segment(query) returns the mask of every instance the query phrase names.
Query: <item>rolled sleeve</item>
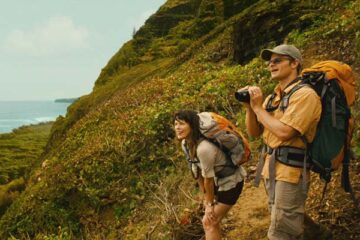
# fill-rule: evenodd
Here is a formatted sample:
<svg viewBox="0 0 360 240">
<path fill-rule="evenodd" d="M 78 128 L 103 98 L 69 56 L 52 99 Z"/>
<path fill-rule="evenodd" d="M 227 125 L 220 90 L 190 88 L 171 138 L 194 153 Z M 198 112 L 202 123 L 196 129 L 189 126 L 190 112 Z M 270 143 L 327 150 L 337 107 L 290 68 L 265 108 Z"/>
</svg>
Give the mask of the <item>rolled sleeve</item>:
<svg viewBox="0 0 360 240">
<path fill-rule="evenodd" d="M 202 141 L 199 145 L 197 149 L 197 158 L 199 159 L 201 168 L 202 175 L 204 178 L 208 178 L 215 177 L 215 173 L 214 169 L 216 156 L 216 148 L 211 144 L 206 141 Z"/>
</svg>

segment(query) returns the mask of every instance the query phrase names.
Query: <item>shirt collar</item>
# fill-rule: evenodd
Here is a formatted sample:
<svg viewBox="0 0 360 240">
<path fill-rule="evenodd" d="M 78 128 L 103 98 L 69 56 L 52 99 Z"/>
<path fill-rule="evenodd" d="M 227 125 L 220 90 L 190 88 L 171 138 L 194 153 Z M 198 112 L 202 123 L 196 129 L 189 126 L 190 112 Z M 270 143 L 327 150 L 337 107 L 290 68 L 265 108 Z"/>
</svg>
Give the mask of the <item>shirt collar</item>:
<svg viewBox="0 0 360 240">
<path fill-rule="evenodd" d="M 279 83 L 275 88 L 274 91 L 275 92 L 277 96 L 281 96 L 281 97 L 285 95 L 291 91 L 291 89 L 292 89 L 298 84 L 299 84 L 301 79 L 299 77 L 295 79 L 288 84 L 282 92 L 281 88 Z"/>
</svg>

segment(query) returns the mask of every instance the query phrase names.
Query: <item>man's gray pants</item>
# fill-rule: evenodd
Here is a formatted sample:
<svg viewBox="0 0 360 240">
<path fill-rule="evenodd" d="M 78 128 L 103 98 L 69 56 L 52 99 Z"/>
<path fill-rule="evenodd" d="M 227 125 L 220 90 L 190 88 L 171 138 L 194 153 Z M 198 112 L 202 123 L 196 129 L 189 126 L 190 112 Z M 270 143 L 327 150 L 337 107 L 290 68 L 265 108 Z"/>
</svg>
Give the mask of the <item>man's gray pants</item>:
<svg viewBox="0 0 360 240">
<path fill-rule="evenodd" d="M 307 189 L 304 191 L 303 183 L 301 178 L 298 184 L 290 183 L 282 181 L 275 181 L 275 194 L 269 194 L 270 188 L 270 181 L 265 179 L 265 183 L 269 198 L 268 200 L 269 210 L 271 214 L 271 223 L 268 232 L 268 238 L 271 240 L 301 240 L 303 235 L 304 227 L 304 213 L 305 203 L 307 196 Z M 275 196 L 271 199 L 271 195 Z"/>
</svg>

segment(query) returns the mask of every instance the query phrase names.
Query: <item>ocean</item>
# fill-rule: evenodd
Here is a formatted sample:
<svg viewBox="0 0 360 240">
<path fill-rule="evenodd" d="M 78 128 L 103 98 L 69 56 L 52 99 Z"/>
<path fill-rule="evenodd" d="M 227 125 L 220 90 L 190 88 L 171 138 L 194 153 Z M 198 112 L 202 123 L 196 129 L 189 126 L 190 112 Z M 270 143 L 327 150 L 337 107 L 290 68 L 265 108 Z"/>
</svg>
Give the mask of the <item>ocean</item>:
<svg viewBox="0 0 360 240">
<path fill-rule="evenodd" d="M 14 129 L 24 125 L 36 124 L 42 122 L 53 121 L 60 115 L 66 115 L 66 110 L 70 103 L 66 103 L 51 101 L 0 101 L 0 133 L 6 133 L 10 132 Z"/>
</svg>

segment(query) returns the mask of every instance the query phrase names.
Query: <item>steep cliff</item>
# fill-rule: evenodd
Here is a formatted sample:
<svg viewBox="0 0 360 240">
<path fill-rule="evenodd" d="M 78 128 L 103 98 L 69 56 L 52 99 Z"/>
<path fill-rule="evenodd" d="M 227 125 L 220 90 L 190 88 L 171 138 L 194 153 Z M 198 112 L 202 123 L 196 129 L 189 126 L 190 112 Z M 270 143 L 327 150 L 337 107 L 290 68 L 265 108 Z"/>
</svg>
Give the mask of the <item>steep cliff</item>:
<svg viewBox="0 0 360 240">
<path fill-rule="evenodd" d="M 295 1 L 191 0 L 169 0 L 136 32 L 132 40 L 123 45 L 102 70 L 96 82 L 92 93 L 79 99 L 70 107 L 66 117 L 57 120 L 52 129 L 52 134 L 44 155 L 49 164 L 42 172 L 40 181 L 34 180 L 0 219 L 0 237 L 14 236 L 22 239 L 60 236 L 64 239 L 142 239 L 146 237 L 156 239 L 191 239 L 185 232 L 181 216 L 195 212 L 196 202 L 191 200 L 195 189 L 178 145 L 174 139 L 172 113 L 181 108 L 216 111 L 232 119 L 243 129 L 244 113 L 232 95 L 236 88 L 249 84 L 259 84 L 268 93 L 273 86 L 262 61 L 257 57 L 261 48 L 284 42 L 293 43 L 302 49 L 308 65 L 317 60 L 330 58 L 347 62 L 358 72 L 360 64 L 360 2 L 354 1 Z M 359 129 L 355 135 L 355 150 L 360 153 L 359 138 Z M 260 143 L 254 140 L 253 147 L 254 152 Z M 340 227 L 339 234 L 344 234 L 345 230 Z M 354 190 L 359 191 L 359 185 Z"/>
</svg>

